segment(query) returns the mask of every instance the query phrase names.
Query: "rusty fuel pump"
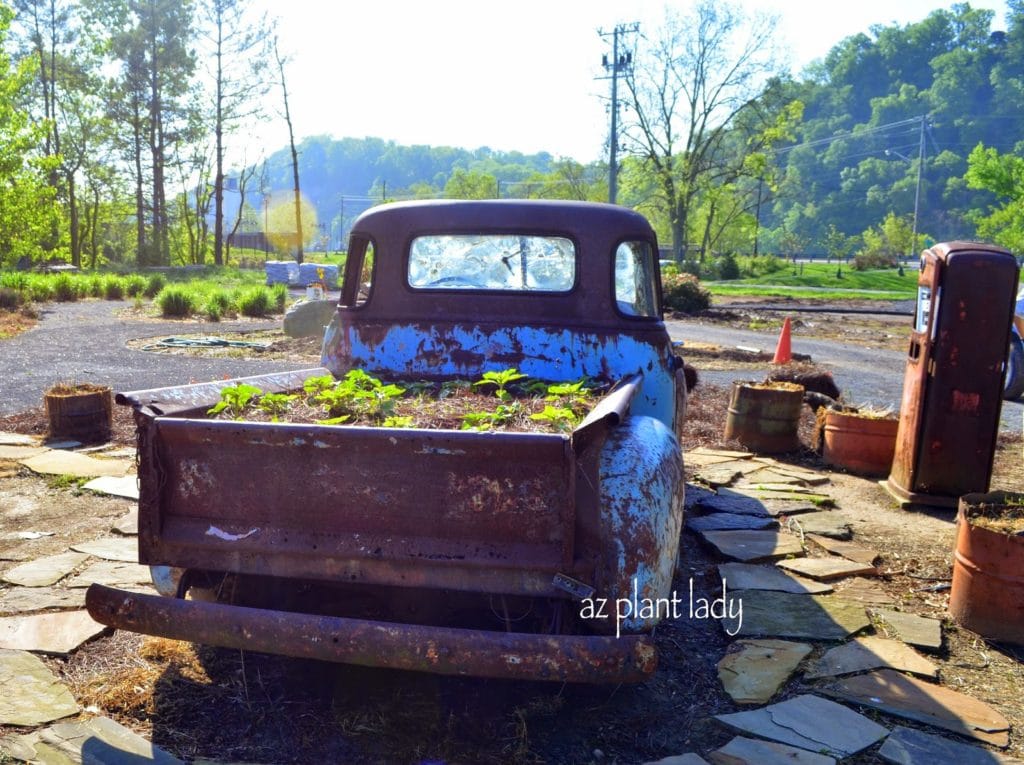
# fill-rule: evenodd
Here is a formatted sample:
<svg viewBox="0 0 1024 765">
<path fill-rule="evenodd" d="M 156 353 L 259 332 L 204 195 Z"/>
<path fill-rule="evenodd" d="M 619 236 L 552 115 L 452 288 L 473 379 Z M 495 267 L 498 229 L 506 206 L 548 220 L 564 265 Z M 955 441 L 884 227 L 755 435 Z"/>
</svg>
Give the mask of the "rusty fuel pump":
<svg viewBox="0 0 1024 765">
<path fill-rule="evenodd" d="M 905 372 L 896 447 L 890 475 L 883 485 L 901 504 L 920 504 L 955 508 L 961 494 L 987 491 L 992 471 L 1001 405 L 1006 356 L 1018 278 L 1018 266 L 1013 254 L 1003 249 L 979 243 L 954 242 L 935 245 L 922 253 L 918 285 L 918 298 Z"/>
</svg>

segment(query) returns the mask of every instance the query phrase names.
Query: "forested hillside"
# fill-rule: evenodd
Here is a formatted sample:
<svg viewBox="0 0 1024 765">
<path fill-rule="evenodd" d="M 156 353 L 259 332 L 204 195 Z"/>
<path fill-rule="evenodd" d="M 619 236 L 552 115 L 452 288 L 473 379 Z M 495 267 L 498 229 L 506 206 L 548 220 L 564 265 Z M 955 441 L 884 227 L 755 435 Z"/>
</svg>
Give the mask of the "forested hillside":
<svg viewBox="0 0 1024 765">
<path fill-rule="evenodd" d="M 980 145 L 1001 153 L 1019 153 L 1024 134 L 1024 21 L 1020 3 L 1013 3 L 1008 27 L 993 23 L 993 12 L 956 4 L 951 10 L 937 10 L 918 23 L 902 27 L 875 27 L 870 36 L 861 34 L 842 41 L 804 81 L 780 84 L 781 93 L 804 104 L 803 121 L 795 131 L 796 145 L 776 151 L 777 175 L 763 223 L 778 235 L 788 232 L 800 247 L 821 250 L 831 230 L 854 236 L 880 225 L 891 212 L 905 219 L 913 213 L 920 170 L 919 230 L 935 240 L 973 237 L 989 206 L 1000 201 L 990 192 L 974 188 L 967 175 L 971 153 Z"/>
</svg>

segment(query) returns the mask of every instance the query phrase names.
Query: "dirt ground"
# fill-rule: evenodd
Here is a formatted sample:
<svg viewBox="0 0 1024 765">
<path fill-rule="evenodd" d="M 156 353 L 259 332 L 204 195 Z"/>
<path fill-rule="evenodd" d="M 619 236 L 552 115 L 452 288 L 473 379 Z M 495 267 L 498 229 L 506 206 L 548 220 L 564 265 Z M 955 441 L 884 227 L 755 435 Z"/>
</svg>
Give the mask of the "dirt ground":
<svg viewBox="0 0 1024 765">
<path fill-rule="evenodd" d="M 710 716 L 739 709 L 722 690 L 715 667 L 730 641 L 716 623 L 681 618 L 661 625 L 656 633 L 661 665 L 651 681 L 636 687 L 582 687 L 451 678 L 322 664 L 191 645 L 119 632 L 102 636 L 65 659 L 46 659 L 83 705 L 118 720 L 181 757 L 269 763 L 349 762 L 358 763 L 636 763 L 690 751 L 704 754 L 733 737 Z M 1024 663 L 1024 654 L 1010 647 L 991 644 L 952 623 L 946 613 L 955 529 L 950 511 L 900 510 L 875 481 L 832 471 L 830 493 L 853 526 L 856 541 L 881 553 L 879 584 L 907 611 L 944 620 L 945 644 L 929 658 L 940 666 L 942 684 L 992 704 L 1012 723 L 1010 755 L 1024 758 Z M 131 501 L 90 494 L 63 480 L 41 478 L 18 466 L 0 464 L 0 540 L 12 533 L 43 527 L 57 531 L 37 548 L 41 555 L 99 536 L 131 508 Z M 685 446 L 732 446 L 721 439 L 728 394 L 720 388 L 699 384 L 690 400 Z M 718 558 L 687 531 L 682 539 L 677 589 L 683 591 L 689 579 L 715 581 Z M 1024 491 L 1021 439 L 1003 435 L 997 446 L 992 488 Z M 814 417 L 805 406 L 801 427 L 802 450 L 780 459 L 827 471 L 813 448 Z M 276 354 L 305 366 L 318 357 L 318 341 L 300 344 L 269 336 Z M 0 419 L 0 430 L 40 434 L 47 427 L 41 410 Z M 744 363 L 755 373 L 769 370 L 763 359 L 728 359 L 710 350 L 705 358 L 689 358 L 699 370 Z M 125 409 L 115 408 L 114 441 L 134 445 L 133 425 Z M 773 700 L 781 700 L 814 689 L 797 674 Z M 887 324 L 862 324 L 865 341 L 886 342 Z M 867 765 L 882 762 L 874 748 L 844 762 Z M 889 728 L 901 721 L 869 713 Z M 0 569 L 15 564 L 1 559 L 8 543 L 0 541 Z M 750 321 L 741 314 L 721 321 Z"/>
</svg>

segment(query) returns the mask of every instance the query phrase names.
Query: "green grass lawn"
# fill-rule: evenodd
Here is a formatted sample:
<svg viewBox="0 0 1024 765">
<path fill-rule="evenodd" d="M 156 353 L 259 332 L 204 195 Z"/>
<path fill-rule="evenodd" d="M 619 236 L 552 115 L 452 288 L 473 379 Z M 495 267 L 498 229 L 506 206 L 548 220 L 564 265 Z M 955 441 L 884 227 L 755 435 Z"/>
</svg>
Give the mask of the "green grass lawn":
<svg viewBox="0 0 1024 765">
<path fill-rule="evenodd" d="M 901 277 L 896 269 L 881 269 L 860 271 L 844 266 L 839 277 L 837 264 L 815 263 L 789 265 L 784 269 L 765 275 L 736 280 L 703 282 L 704 286 L 714 295 L 783 296 L 806 298 L 835 299 L 844 298 L 892 300 L 915 298 L 918 274 L 916 270 L 906 269 Z"/>
</svg>

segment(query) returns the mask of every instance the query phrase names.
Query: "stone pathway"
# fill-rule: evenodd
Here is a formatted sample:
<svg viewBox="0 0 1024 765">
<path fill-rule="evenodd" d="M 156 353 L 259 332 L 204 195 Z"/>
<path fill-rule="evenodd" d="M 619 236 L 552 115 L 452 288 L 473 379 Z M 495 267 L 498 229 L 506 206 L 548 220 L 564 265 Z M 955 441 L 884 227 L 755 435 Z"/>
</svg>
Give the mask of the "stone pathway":
<svg viewBox="0 0 1024 765">
<path fill-rule="evenodd" d="M 702 762 L 759 765 L 832 763 L 883 742 L 877 753 L 884 761 L 904 765 L 934 765 L 939 762 L 1022 764 L 974 745 L 894 724 L 898 717 L 1001 748 L 1008 746 L 1009 724 L 995 708 L 941 684 L 937 667 L 914 649 L 936 651 L 942 646 L 941 621 L 894 609 L 896 601 L 872 580 L 879 554 L 855 541 L 852 526 L 831 495 L 829 474 L 786 465 L 751 453 L 701 448 L 686 454 L 687 465 L 696 471 L 695 484 L 687 487 L 686 528 L 727 561 L 718 566 L 730 604 L 720 625 L 735 640 L 719 662 L 719 680 L 735 703 L 753 708 L 714 718 L 740 735 L 718 750 L 693 760 L 668 758 L 662 762 Z M 812 691 L 772 705 L 771 699 L 802 668 L 802 678 Z M 877 710 L 885 716 L 870 719 L 853 708 Z"/>
<path fill-rule="evenodd" d="M 944 730 L 997 748 L 1008 745 L 1008 722 L 992 707 L 941 684 L 935 665 L 914 649 L 935 650 L 942 645 L 941 622 L 896 610 L 892 599 L 871 580 L 878 553 L 859 545 L 829 492 L 829 475 L 738 452 L 696 450 L 687 457 L 703 486 L 688 487 L 686 533 L 695 534 L 724 559 L 718 568 L 727 605 L 720 626 L 736 639 L 718 664 L 723 688 L 744 711 L 714 717 L 738 734 L 723 747 L 702 757 L 690 752 L 661 760 L 661 765 L 693 765 L 701 763 L 825 765 L 883 743 L 877 753 L 884 761 L 906 765 L 933 765 L 940 762 L 1011 764 L 1015 761 L 937 733 Z M 81 710 L 72 695 L 36 654 L 66 654 L 104 630 L 82 608 L 84 588 L 94 581 L 134 590 L 151 590 L 147 568 L 136 563 L 135 515 L 131 512 L 108 529 L 97 529 L 96 538 L 41 558 L 32 553 L 32 540 L 50 534 L 45 530 L 18 532 L 0 571 L 0 725 L 32 729 L 0 739 L 0 760 L 108 765 L 179 762 L 175 758 L 113 721 Z M 135 484 L 129 455 L 92 450 L 87 454 L 49 448 L 36 439 L 0 433 L 1 459 L 45 472 L 103 478 L 92 487 L 119 496 L 131 496 Z M 800 671 L 812 691 L 771 704 L 780 689 Z M 897 725 L 900 718 L 936 729 L 935 734 Z M 853 707 L 882 713 L 872 720 Z"/>
<path fill-rule="evenodd" d="M 23 531 L 10 537 L 18 543 L 3 556 L 14 563 L 0 572 L 0 689 L 0 725 L 35 729 L 0 738 L 0 760 L 50 764 L 141 765 L 148 762 L 169 765 L 182 762 L 114 721 L 82 710 L 68 689 L 37 655 L 66 655 L 107 629 L 92 620 L 84 609 L 85 590 L 93 581 L 132 590 L 153 591 L 147 567 L 137 564 L 136 513 L 132 512 L 109 529 L 97 529 L 97 537 L 54 555 L 34 557 L 31 541 L 53 534 L 46 531 Z M 84 485 L 88 490 L 131 497 L 135 486 L 132 456 L 118 450 L 69 451 L 80 444 L 64 444 L 55 449 L 30 436 L 0 433 L 0 460 L 20 464 L 36 472 L 85 478 L 99 477 Z"/>
</svg>

